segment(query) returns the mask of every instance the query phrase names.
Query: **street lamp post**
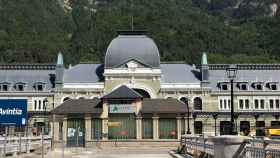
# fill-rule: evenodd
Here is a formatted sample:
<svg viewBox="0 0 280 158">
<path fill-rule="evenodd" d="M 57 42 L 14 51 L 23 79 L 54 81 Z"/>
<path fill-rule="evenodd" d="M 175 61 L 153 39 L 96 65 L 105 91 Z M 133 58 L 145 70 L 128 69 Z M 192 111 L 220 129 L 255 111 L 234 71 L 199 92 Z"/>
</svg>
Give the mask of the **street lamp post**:
<svg viewBox="0 0 280 158">
<path fill-rule="evenodd" d="M 234 95 L 233 86 L 233 82 L 236 76 L 237 72 L 237 66 L 235 65 L 230 65 L 226 70 L 227 76 L 230 80 L 231 86 L 231 124 L 230 133 L 231 135 L 235 135 L 237 134 L 234 122 Z"/>
</svg>

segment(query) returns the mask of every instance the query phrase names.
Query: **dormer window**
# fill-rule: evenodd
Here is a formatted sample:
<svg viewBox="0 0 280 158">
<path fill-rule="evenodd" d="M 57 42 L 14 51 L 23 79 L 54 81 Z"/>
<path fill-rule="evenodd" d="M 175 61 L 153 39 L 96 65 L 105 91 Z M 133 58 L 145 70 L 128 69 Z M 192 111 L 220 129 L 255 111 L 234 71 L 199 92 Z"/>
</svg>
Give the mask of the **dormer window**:
<svg viewBox="0 0 280 158">
<path fill-rule="evenodd" d="M 2 85 L 1 89 L 2 87 L 2 91 L 8 91 L 8 86 L 9 85 L 5 84 L 3 85 Z"/>
<path fill-rule="evenodd" d="M 228 84 L 224 82 L 220 83 L 218 83 L 220 89 L 223 90 L 228 90 Z"/>
<path fill-rule="evenodd" d="M 257 90 L 262 90 L 262 85 L 261 84 L 257 84 L 256 87 Z"/>
<path fill-rule="evenodd" d="M 9 84 L 11 83 L 3 82 L 5 83 L 0 83 L 0 91 L 8 91 L 9 89 Z"/>
<path fill-rule="evenodd" d="M 245 84 L 241 84 L 240 89 L 243 90 L 247 90 L 247 85 Z"/>
<path fill-rule="evenodd" d="M 275 84 L 271 85 L 271 90 L 277 90 L 277 86 L 278 85 Z"/>
<path fill-rule="evenodd" d="M 15 85 L 15 89 L 18 91 L 24 91 L 25 85 L 25 83 L 18 83 Z"/>
<path fill-rule="evenodd" d="M 247 82 L 241 82 L 239 83 L 238 84 L 238 88 L 241 90 L 248 90 L 248 86 Z"/>
<path fill-rule="evenodd" d="M 228 90 L 228 85 L 224 84 L 222 86 L 222 90 Z"/>
<path fill-rule="evenodd" d="M 252 84 L 252 87 L 256 90 L 263 90 L 263 83 L 261 82 L 256 82 Z"/>
<path fill-rule="evenodd" d="M 44 84 L 46 83 L 38 82 L 36 83 L 35 83 L 34 87 L 36 91 L 43 91 L 44 87 Z"/>
<path fill-rule="evenodd" d="M 276 82 L 268 82 L 267 84 L 267 88 L 269 88 L 271 90 L 278 90 L 278 83 Z"/>
</svg>

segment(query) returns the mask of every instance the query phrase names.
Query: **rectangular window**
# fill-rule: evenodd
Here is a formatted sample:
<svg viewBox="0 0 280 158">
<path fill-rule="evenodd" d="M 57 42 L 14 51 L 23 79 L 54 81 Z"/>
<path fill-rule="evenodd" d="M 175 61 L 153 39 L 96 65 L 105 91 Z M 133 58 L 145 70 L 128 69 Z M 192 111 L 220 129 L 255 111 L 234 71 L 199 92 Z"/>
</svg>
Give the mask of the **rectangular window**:
<svg viewBox="0 0 280 158">
<path fill-rule="evenodd" d="M 250 109 L 249 99 L 246 99 L 245 102 L 245 107 L 246 109 Z"/>
<path fill-rule="evenodd" d="M 41 110 L 41 100 L 39 100 L 38 103 L 38 110 Z"/>
<path fill-rule="evenodd" d="M 239 109 L 244 109 L 244 104 L 242 99 L 240 99 L 239 102 Z"/>
<path fill-rule="evenodd" d="M 93 118 L 91 124 L 92 122 L 91 137 L 93 139 L 100 140 L 102 137 L 102 120 L 97 118 Z"/>
<path fill-rule="evenodd" d="M 274 100 L 276 101 L 276 105 L 275 103 L 276 109 L 280 109 L 279 99 Z"/>
<path fill-rule="evenodd" d="M 153 137 L 153 120 L 149 118 L 146 118 L 142 119 L 142 138 L 145 139 L 152 139 Z M 183 119 L 182 122 L 184 122 Z"/>
<path fill-rule="evenodd" d="M 224 100 L 220 99 L 220 106 L 219 104 L 220 110 L 223 109 L 223 101 Z"/>
<path fill-rule="evenodd" d="M 37 108 L 37 100 L 34 100 L 34 109 L 36 112 Z"/>
<path fill-rule="evenodd" d="M 231 109 L 231 102 L 232 101 L 228 100 L 228 109 Z"/>
<path fill-rule="evenodd" d="M 260 102 L 260 107 L 261 109 L 265 109 L 265 104 L 264 99 L 261 99 Z"/>
<path fill-rule="evenodd" d="M 259 102 L 256 98 L 254 101 L 255 105 L 255 109 L 259 109 Z"/>
<path fill-rule="evenodd" d="M 46 100 L 43 100 L 43 110 L 46 110 L 46 106 L 47 102 Z"/>
<path fill-rule="evenodd" d="M 227 109 L 227 100 L 224 99 L 224 109 Z"/>
<path fill-rule="evenodd" d="M 162 139 L 177 139 L 177 120 L 175 119 L 160 118 L 159 121 L 159 138 Z M 179 132 L 181 132 L 180 130 Z"/>
<path fill-rule="evenodd" d="M 269 100 L 269 105 L 270 109 L 274 109 L 274 100 L 272 99 Z"/>
</svg>

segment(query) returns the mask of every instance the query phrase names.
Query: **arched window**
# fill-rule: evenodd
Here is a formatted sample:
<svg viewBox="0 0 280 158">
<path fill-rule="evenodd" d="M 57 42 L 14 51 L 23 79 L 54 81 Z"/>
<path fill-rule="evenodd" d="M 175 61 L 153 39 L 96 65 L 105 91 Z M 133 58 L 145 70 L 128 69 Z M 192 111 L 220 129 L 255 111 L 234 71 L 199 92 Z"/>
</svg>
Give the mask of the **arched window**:
<svg viewBox="0 0 280 158">
<path fill-rule="evenodd" d="M 69 97 L 65 97 L 63 100 L 63 102 L 64 102 L 70 99 Z"/>
<path fill-rule="evenodd" d="M 187 105 L 188 105 L 188 98 L 184 97 L 181 97 L 179 100 L 183 103 Z"/>
<path fill-rule="evenodd" d="M 198 97 L 194 98 L 194 110 L 202 110 L 202 99 Z"/>
<path fill-rule="evenodd" d="M 137 92 L 144 98 L 151 98 L 150 94 L 146 91 L 142 89 L 132 89 Z"/>
</svg>

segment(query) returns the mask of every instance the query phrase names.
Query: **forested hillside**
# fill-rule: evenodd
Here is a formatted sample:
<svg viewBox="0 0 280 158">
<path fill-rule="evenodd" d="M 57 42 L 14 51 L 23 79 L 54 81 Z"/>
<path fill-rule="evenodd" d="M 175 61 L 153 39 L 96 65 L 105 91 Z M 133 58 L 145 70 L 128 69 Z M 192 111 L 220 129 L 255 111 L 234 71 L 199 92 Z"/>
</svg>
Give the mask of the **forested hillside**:
<svg viewBox="0 0 280 158">
<path fill-rule="evenodd" d="M 162 61 L 184 61 L 190 64 L 194 63 L 199 64 L 201 52 L 208 52 L 210 63 L 279 63 L 280 59 L 280 17 L 279 0 L 97 0 L 0 0 L 0 63 L 55 62 L 56 55 L 59 51 L 63 52 L 66 63 L 72 63 L 96 61 L 102 62 L 108 45 L 112 39 L 117 35 L 115 31 L 131 29 L 131 18 L 133 15 L 134 29 L 144 29 L 148 31 L 148 35 L 154 39 L 160 50 Z"/>
</svg>

